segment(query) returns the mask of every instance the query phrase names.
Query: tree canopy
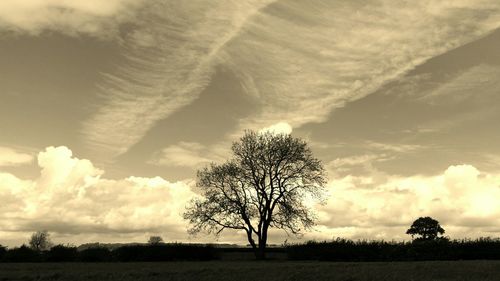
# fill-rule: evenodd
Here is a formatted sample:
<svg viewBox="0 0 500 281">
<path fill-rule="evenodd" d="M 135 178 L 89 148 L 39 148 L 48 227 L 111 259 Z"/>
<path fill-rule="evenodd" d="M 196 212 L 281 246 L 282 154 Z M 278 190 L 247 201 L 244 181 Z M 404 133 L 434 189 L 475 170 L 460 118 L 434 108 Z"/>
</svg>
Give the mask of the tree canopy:
<svg viewBox="0 0 500 281">
<path fill-rule="evenodd" d="M 420 217 L 414 221 L 410 228 L 405 232 L 413 237 L 417 234 L 417 240 L 433 240 L 439 237 L 437 236 L 445 233 L 445 231 L 440 225 L 438 221 L 430 217 Z"/>
<path fill-rule="evenodd" d="M 150 236 L 148 240 L 148 244 L 153 245 L 157 245 L 163 243 L 163 238 L 160 236 Z"/>
<path fill-rule="evenodd" d="M 223 164 L 212 164 L 198 171 L 197 178 L 197 186 L 202 189 L 202 198 L 194 199 L 183 216 L 193 225 L 189 232 L 194 233 L 205 231 L 219 235 L 225 229 L 243 230 L 258 259 L 265 258 L 265 253 L 269 228 L 275 228 L 284 230 L 288 233 L 298 235 L 304 230 L 314 225 L 314 216 L 305 200 L 307 198 L 322 200 L 326 181 L 325 171 L 320 160 L 316 159 L 305 141 L 287 134 L 275 134 L 270 132 L 260 133 L 252 131 L 246 131 L 239 141 L 232 143 L 232 158 Z"/>
<path fill-rule="evenodd" d="M 37 251 L 44 251 L 49 249 L 53 245 L 52 244 L 50 240 L 50 234 L 45 230 L 41 231 L 38 231 L 32 234 L 30 240 L 29 239 L 29 244 L 31 248 Z"/>
</svg>

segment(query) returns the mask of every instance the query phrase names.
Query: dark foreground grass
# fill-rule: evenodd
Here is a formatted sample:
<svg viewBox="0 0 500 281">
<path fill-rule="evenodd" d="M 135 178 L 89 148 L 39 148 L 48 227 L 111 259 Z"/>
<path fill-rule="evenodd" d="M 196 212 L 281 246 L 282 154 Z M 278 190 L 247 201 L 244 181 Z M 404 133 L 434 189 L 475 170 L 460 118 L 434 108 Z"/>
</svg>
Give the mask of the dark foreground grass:
<svg viewBox="0 0 500 281">
<path fill-rule="evenodd" d="M 443 261 L 421 262 L 384 262 L 362 263 L 320 262 L 232 262 L 213 261 L 209 262 L 173 262 L 151 263 L 10 263 L 0 264 L 0 280 L 94 280 L 119 280 L 123 281 L 130 280 L 138 281 L 143 280 L 234 280 L 238 281 L 251 280 L 301 280 L 312 281 L 316 280 L 363 281 L 368 280 L 407 281 L 416 280 L 420 281 L 435 280 L 443 281 L 452 280 L 464 280 L 498 281 L 500 277 L 500 261 Z"/>
</svg>

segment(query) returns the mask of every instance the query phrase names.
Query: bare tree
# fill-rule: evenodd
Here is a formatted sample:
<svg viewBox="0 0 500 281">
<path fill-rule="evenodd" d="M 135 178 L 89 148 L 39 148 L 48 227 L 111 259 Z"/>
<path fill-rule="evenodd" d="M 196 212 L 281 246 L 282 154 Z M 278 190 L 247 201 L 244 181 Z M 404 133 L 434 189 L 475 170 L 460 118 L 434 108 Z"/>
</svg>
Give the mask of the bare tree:
<svg viewBox="0 0 500 281">
<path fill-rule="evenodd" d="M 287 134 L 259 133 L 251 131 L 246 131 L 243 137 L 232 145 L 233 158 L 225 163 L 221 164 L 212 164 L 199 171 L 197 175 L 197 186 L 202 188 L 204 198 L 193 200 L 184 215 L 193 227 L 188 231 L 193 234 L 204 231 L 218 235 L 225 229 L 243 230 L 258 259 L 264 259 L 269 228 L 275 228 L 284 230 L 289 234 L 300 235 L 303 229 L 307 229 L 314 225 L 314 217 L 309 207 L 304 202 L 305 197 L 322 200 L 326 181 L 325 172 L 320 160 L 314 158 L 310 149 L 305 141 Z"/>
<path fill-rule="evenodd" d="M 44 231 L 38 231 L 32 234 L 30 240 L 29 239 L 29 244 L 31 248 L 37 251 L 44 251 L 49 249 L 52 245 L 51 241 L 50 240 L 50 235 L 47 230 L 42 230 Z"/>
<path fill-rule="evenodd" d="M 153 245 L 157 245 L 163 243 L 163 238 L 159 236 L 150 236 L 148 240 L 148 244 Z"/>
</svg>

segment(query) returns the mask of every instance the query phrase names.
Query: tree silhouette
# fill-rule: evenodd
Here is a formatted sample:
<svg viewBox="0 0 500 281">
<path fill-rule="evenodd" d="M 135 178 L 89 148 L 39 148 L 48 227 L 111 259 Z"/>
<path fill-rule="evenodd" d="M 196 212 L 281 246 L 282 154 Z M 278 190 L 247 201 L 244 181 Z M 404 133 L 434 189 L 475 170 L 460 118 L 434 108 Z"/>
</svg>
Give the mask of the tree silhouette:
<svg viewBox="0 0 500 281">
<path fill-rule="evenodd" d="M 50 240 L 50 234 L 45 230 L 41 231 L 38 231 L 32 234 L 30 240 L 29 239 L 29 244 L 31 248 L 37 251 L 43 251 L 48 250 L 51 246 L 52 244 Z"/>
<path fill-rule="evenodd" d="M 159 236 L 150 236 L 148 240 L 148 244 L 153 245 L 157 245 L 163 243 L 163 238 Z"/>
<path fill-rule="evenodd" d="M 444 234 L 445 230 L 441 227 L 438 221 L 430 217 L 420 217 L 414 221 L 410 228 L 405 233 L 411 235 L 413 239 L 415 235 L 419 236 L 416 240 L 433 240 L 437 238 L 439 234 Z"/>
<path fill-rule="evenodd" d="M 309 198 L 322 200 L 324 187 L 326 181 L 324 169 L 321 162 L 313 156 L 306 142 L 287 134 L 275 134 L 270 132 L 258 133 L 251 131 L 246 131 L 243 137 L 232 145 L 233 158 L 222 164 L 212 164 L 197 172 L 197 186 L 201 188 L 204 198 L 193 200 L 184 215 L 193 227 L 188 231 L 193 234 L 204 230 L 217 235 L 226 229 L 234 229 L 244 231 L 248 240 L 254 251 L 257 259 L 264 259 L 268 237 L 269 228 L 275 228 L 284 230 L 289 234 L 299 235 L 304 228 L 309 228 L 314 225 L 314 217 L 304 200 Z"/>
</svg>

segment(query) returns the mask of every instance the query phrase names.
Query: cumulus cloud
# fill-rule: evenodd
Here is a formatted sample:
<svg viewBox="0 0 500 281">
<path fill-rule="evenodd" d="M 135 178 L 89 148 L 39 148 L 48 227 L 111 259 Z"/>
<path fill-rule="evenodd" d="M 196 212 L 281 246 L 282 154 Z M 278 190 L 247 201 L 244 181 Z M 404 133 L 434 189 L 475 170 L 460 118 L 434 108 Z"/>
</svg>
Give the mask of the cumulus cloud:
<svg viewBox="0 0 500 281">
<path fill-rule="evenodd" d="M 451 238 L 477 237 L 484 236 L 499 236 L 500 216 L 500 208 L 497 203 L 500 196 L 500 174 L 493 174 L 483 173 L 471 165 L 456 165 L 450 167 L 441 174 L 433 176 L 413 176 L 405 178 L 388 175 L 381 176 L 376 174 L 360 176 L 348 176 L 332 179 L 328 186 L 331 197 L 325 206 L 319 207 L 320 224 L 317 232 L 311 235 L 328 239 L 337 236 L 368 239 L 409 239 L 404 232 L 414 220 L 421 216 L 430 216 L 439 220 Z"/>
<path fill-rule="evenodd" d="M 94 241 L 109 242 L 145 241 L 148 234 L 159 234 L 168 240 L 187 241 L 186 223 L 181 216 L 187 202 L 198 195 L 192 188 L 193 181 L 170 182 L 160 177 L 129 177 L 121 179 L 105 179 L 103 170 L 97 168 L 88 160 L 75 158 L 70 149 L 63 147 L 48 147 L 37 156 L 41 172 L 37 179 L 25 180 L 6 172 L 0 172 L 0 227 L 1 243 L 15 245 L 25 242 L 31 231 L 46 229 L 53 233 L 57 242 L 81 243 Z M 500 195 L 500 174 L 485 173 L 470 165 L 455 165 L 434 176 L 396 177 L 376 170 L 361 176 L 334 176 L 328 184 L 329 198 L 326 205 L 315 206 L 319 220 L 316 229 L 306 234 L 305 238 L 328 239 L 338 236 L 350 238 L 381 239 L 408 239 L 404 233 L 413 220 L 421 216 L 431 216 L 439 220 L 452 238 L 487 236 L 500 236 L 500 209 L 498 202 Z M 244 235 L 235 231 L 225 233 L 219 241 L 246 243 Z M 368 156 L 342 161 L 346 166 L 374 157 Z M 272 243 L 284 241 L 283 233 L 272 231 Z M 213 241 L 212 237 L 200 236 L 197 241 Z"/>
<path fill-rule="evenodd" d="M 197 195 L 191 191 L 191 182 L 170 182 L 160 177 L 146 178 L 132 176 L 116 180 L 103 178 L 104 171 L 95 167 L 89 160 L 75 158 L 67 147 L 49 147 L 38 154 L 38 163 L 41 169 L 41 175 L 33 180 L 24 180 L 6 172 L 0 172 L 0 193 L 2 200 L 0 207 L 0 226 L 3 239 L 14 239 L 20 235 L 41 229 L 46 229 L 57 234 L 56 237 L 67 235 L 83 235 L 85 240 L 94 235 L 115 234 L 115 238 L 121 235 L 143 236 L 147 233 L 162 233 L 171 238 L 185 237 L 185 226 L 181 216 L 186 202 Z"/>
<path fill-rule="evenodd" d="M 125 152 L 143 137 L 155 123 L 194 101 L 210 82 L 211 76 L 221 66 L 234 72 L 247 94 L 259 102 L 259 111 L 240 121 L 240 129 L 259 129 L 285 120 L 295 128 L 307 123 L 324 121 L 332 110 L 369 94 L 388 81 L 400 76 L 417 65 L 432 57 L 484 36 L 499 26 L 499 2 L 492 0 L 470 1 L 416 1 L 410 2 L 378 1 L 373 3 L 350 1 L 341 4 L 330 1 L 316 1 L 306 3 L 302 1 L 222 0 L 218 1 L 190 1 L 180 4 L 176 1 L 153 1 L 138 17 L 138 28 L 125 41 L 127 62 L 114 73 L 105 76 L 106 82 L 101 86 L 106 102 L 97 109 L 97 113 L 84 123 L 83 132 L 89 145 L 108 152 L 111 157 Z"/>
<path fill-rule="evenodd" d="M 13 0 L 0 1 L 0 29 L 37 34 L 46 30 L 57 31 L 69 34 L 75 34 L 82 33 L 101 36 L 106 36 L 118 31 L 118 26 L 131 16 L 142 0 L 109 0 L 105 1 L 93 0 L 80 1 L 62 0 L 25 0 L 21 1 Z"/>
<path fill-rule="evenodd" d="M 7 147 L 1 147 L 0 145 L 0 167 L 3 166 L 15 166 L 29 163 L 33 161 L 33 155 L 25 153 L 19 152 L 11 148 Z"/>
<path fill-rule="evenodd" d="M 283 133 L 286 134 L 291 134 L 293 129 L 288 123 L 284 122 L 279 122 L 277 123 L 272 125 L 268 127 L 261 129 L 260 132 L 269 132 L 277 134 Z"/>
</svg>

